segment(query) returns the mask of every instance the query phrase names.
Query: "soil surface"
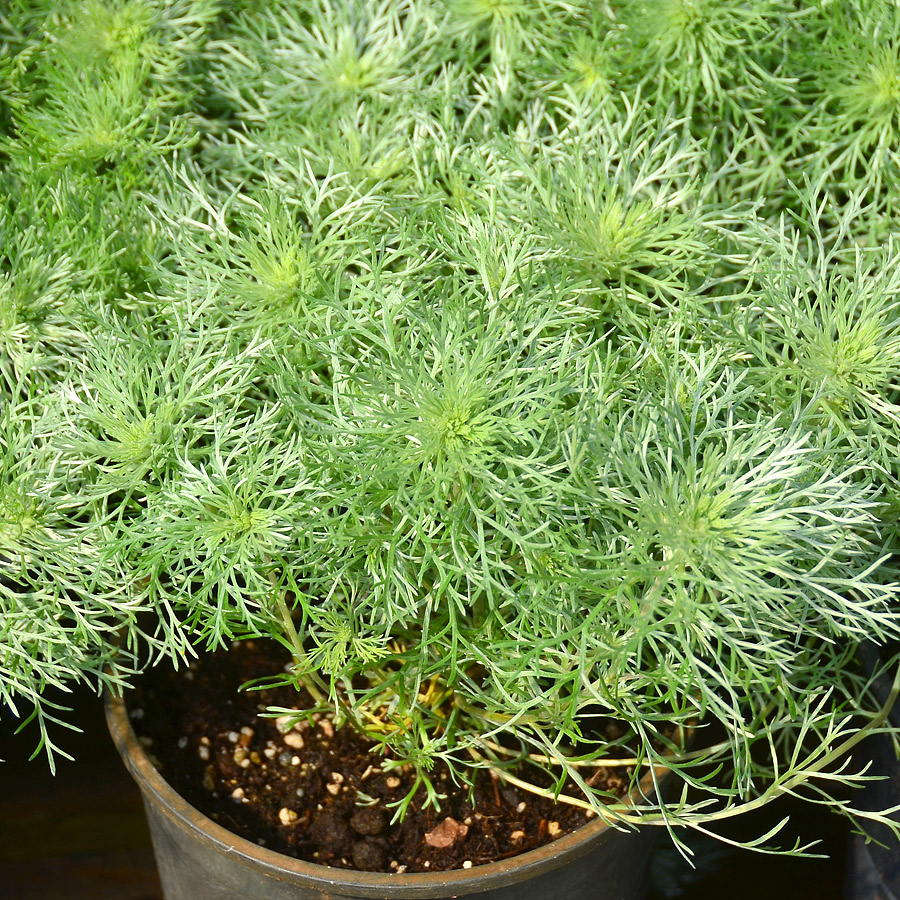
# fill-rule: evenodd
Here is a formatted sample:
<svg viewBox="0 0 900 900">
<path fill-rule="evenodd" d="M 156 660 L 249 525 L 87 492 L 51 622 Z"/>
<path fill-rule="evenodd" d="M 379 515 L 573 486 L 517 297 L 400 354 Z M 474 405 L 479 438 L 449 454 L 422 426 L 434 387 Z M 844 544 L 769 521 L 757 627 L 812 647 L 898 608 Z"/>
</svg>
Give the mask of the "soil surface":
<svg viewBox="0 0 900 900">
<path fill-rule="evenodd" d="M 410 767 L 392 768 L 350 727 L 337 728 L 328 714 L 295 722 L 260 716 L 269 706 L 303 710 L 313 706 L 309 697 L 289 687 L 238 691 L 244 682 L 281 673 L 290 659 L 279 645 L 260 641 L 242 641 L 227 652 L 208 654 L 177 672 L 162 666 L 148 673 L 127 700 L 136 734 L 163 776 L 193 806 L 230 831 L 277 852 L 331 866 L 375 872 L 429 872 L 477 866 L 534 849 L 584 825 L 594 813 L 518 789 L 484 771 L 479 772 L 473 798 L 438 761 L 431 775 L 441 794 L 440 810 L 423 806 L 426 791 L 419 789 L 402 821 L 391 822 L 394 810 L 387 806 L 406 797 L 416 778 Z M 591 777 L 595 786 L 622 794 L 628 782 L 628 769 L 603 769 Z"/>
</svg>

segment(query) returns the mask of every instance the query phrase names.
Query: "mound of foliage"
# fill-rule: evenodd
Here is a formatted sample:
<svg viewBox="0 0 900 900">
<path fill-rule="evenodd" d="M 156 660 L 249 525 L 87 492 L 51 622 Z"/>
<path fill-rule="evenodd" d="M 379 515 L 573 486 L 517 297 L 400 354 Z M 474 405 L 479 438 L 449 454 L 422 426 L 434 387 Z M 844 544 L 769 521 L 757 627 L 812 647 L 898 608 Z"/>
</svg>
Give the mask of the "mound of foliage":
<svg viewBox="0 0 900 900">
<path fill-rule="evenodd" d="M 428 771 L 442 758 L 461 780 L 488 764 L 502 776 L 525 755 L 551 773 L 564 798 L 621 821 L 712 827 L 716 821 L 799 789 L 855 818 L 852 804 L 831 794 L 864 778 L 843 754 L 886 717 L 855 662 L 859 643 L 900 637 L 896 551 L 900 436 L 900 211 L 900 6 L 884 0 L 66 0 L 13 0 L 0 15 L 0 693 L 4 713 L 36 721 L 52 762 L 64 713 L 54 689 L 80 681 L 115 688 L 144 666 L 255 634 L 290 646 L 296 665 L 285 675 L 417 770 L 418 788 L 440 803 Z M 670 798 L 609 807 L 585 774 L 628 747 L 636 777 L 671 768 Z M 591 724 L 612 717 L 625 724 L 621 738 L 603 737 Z M 694 728 L 690 749 L 668 727 Z"/>
</svg>

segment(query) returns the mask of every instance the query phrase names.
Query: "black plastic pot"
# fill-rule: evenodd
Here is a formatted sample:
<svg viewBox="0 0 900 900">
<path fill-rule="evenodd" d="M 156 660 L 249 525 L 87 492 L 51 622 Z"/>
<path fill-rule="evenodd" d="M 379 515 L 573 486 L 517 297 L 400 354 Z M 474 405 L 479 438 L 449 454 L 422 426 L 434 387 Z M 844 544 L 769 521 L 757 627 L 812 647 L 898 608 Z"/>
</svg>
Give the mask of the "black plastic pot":
<svg viewBox="0 0 900 900">
<path fill-rule="evenodd" d="M 227 831 L 193 808 L 164 781 L 144 752 L 131 727 L 123 700 L 108 696 L 106 706 L 107 720 L 113 739 L 127 767 L 141 789 L 153 839 L 154 849 L 166 900 L 400 900 L 406 898 L 475 898 L 485 900 L 639 900 L 646 894 L 654 838 L 653 829 L 626 833 L 606 826 L 599 819 L 543 847 L 506 860 L 469 869 L 430 874 L 383 874 L 349 871 L 301 861 L 258 846 Z"/>
<path fill-rule="evenodd" d="M 868 842 L 858 834 L 852 838 L 848 860 L 845 894 L 846 900 L 900 900 L 900 845 L 886 826 L 876 823 L 866 826 L 874 842 Z M 881 777 L 877 780 L 868 782 L 859 796 L 853 798 L 861 807 L 873 811 L 900 807 L 900 766 L 890 736 L 883 734 L 869 736 L 862 744 L 859 753 L 860 759 L 871 759 L 871 765 L 866 774 Z M 872 673 L 879 661 L 877 648 L 866 646 L 861 649 L 862 663 Z M 886 703 L 892 686 L 885 676 L 875 683 L 875 692 L 880 702 Z M 889 715 L 890 725 L 900 726 L 900 702 L 894 706 Z M 894 815 L 900 822 L 900 812 Z"/>
</svg>

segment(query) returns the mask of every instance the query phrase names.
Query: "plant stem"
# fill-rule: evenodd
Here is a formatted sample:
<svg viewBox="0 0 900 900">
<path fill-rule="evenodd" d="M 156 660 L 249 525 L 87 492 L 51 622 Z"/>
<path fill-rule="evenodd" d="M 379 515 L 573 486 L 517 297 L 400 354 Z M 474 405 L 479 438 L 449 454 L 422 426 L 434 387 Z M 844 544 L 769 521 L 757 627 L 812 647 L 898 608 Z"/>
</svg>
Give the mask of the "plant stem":
<svg viewBox="0 0 900 900">
<path fill-rule="evenodd" d="M 274 570 L 270 570 L 268 574 L 280 620 L 291 646 L 295 670 L 298 674 L 298 681 L 302 683 L 317 704 L 324 704 L 327 699 L 327 691 L 312 671 L 307 661 L 306 653 L 293 622 L 291 613 L 284 598 L 284 593 L 280 588 Z"/>
</svg>

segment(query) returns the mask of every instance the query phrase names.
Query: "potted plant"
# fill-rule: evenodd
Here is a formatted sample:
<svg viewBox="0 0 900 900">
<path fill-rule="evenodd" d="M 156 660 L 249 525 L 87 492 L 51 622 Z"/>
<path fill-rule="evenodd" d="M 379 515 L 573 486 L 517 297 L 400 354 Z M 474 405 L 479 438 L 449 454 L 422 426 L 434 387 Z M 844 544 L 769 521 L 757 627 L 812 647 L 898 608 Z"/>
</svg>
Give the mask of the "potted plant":
<svg viewBox="0 0 900 900">
<path fill-rule="evenodd" d="M 900 631 L 894 551 L 900 330 L 894 200 L 900 32 L 895 8 L 860 0 L 806 6 L 786 0 L 630 0 L 606 4 L 411 0 L 217 3 L 212 0 L 93 0 L 81 3 L 14 3 L 0 20 L 3 207 L 0 369 L 6 390 L 0 425 L 0 700 L 12 714 L 35 720 L 52 765 L 62 711 L 45 698 L 46 688 L 84 679 L 117 694 L 138 672 L 169 659 L 180 669 L 179 694 L 196 680 L 195 653 L 242 646 L 278 662 L 256 688 L 292 687 L 294 701 L 263 703 L 278 734 L 257 747 L 257 725 L 188 747 L 195 760 L 223 756 L 245 773 L 304 766 L 301 745 L 347 733 L 371 755 L 382 789 L 320 766 L 321 809 L 279 803 L 277 833 L 310 851 L 339 797 L 348 816 L 377 807 L 379 827 L 338 825 L 338 849 L 303 862 L 228 836 L 169 789 L 132 733 L 122 700 L 110 700 L 113 729 L 146 793 L 169 897 L 212 895 L 404 897 L 561 890 L 596 897 L 597 869 L 618 830 L 664 824 L 676 842 L 789 792 L 897 832 L 888 813 L 855 808 L 851 793 L 867 776 L 846 754 L 887 722 L 897 687 L 879 701 L 856 657 L 861 642 L 889 643 Z M 514 794 L 579 812 L 580 831 L 507 829 L 504 859 L 432 875 L 406 871 L 386 843 L 386 821 L 423 817 L 419 848 L 460 849 L 474 825 L 447 813 L 454 789 L 470 807 L 484 784 Z M 203 775 L 202 791 L 242 807 L 249 794 L 236 773 Z M 607 879 L 611 897 L 642 889 L 644 863 L 634 862 Z M 558 868 L 566 852 L 586 863 L 575 876 Z M 200 845 L 224 850 L 224 861 L 202 862 Z M 878 27 L 851 33 L 846 22 L 868 16 Z"/>
</svg>

